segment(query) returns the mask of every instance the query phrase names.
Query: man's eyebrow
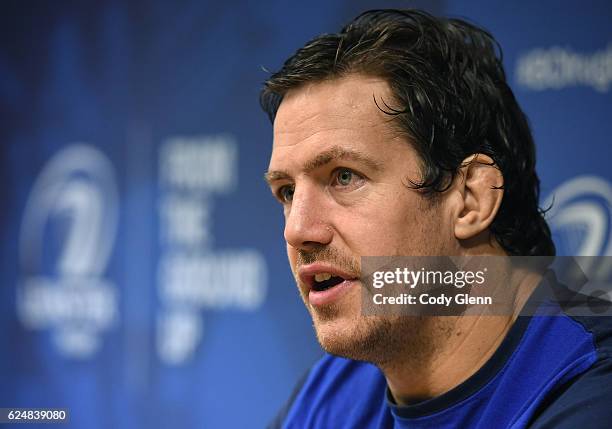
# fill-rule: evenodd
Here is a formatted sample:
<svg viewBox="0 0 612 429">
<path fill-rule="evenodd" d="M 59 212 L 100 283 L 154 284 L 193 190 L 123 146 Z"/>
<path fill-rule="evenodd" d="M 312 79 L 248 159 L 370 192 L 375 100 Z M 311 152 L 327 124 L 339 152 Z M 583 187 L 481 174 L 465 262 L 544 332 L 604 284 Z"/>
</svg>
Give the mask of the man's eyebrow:
<svg viewBox="0 0 612 429">
<path fill-rule="evenodd" d="M 291 179 L 291 177 L 287 172 L 283 171 L 278 171 L 274 170 L 276 171 L 269 171 L 264 174 L 264 178 L 267 183 L 270 184 L 275 181 L 280 180 L 286 180 Z"/>
<path fill-rule="evenodd" d="M 340 146 L 334 146 L 329 149 L 319 154 L 305 163 L 303 168 L 306 173 L 308 173 L 329 163 L 335 160 L 341 159 L 346 160 L 351 160 L 362 163 L 374 170 L 379 171 L 382 169 L 382 164 L 376 161 L 367 155 L 361 152 L 352 149 L 344 148 Z"/>
<path fill-rule="evenodd" d="M 316 169 L 321 167 L 337 159 L 351 160 L 363 163 L 370 168 L 376 171 L 380 171 L 382 168 L 382 164 L 363 153 L 355 150 L 344 148 L 340 146 L 333 146 L 333 147 L 319 154 L 304 164 L 303 169 L 306 173 L 309 173 Z M 273 170 L 265 173 L 264 176 L 265 180 L 270 184 L 275 181 L 291 179 L 291 175 L 287 172 L 282 170 Z"/>
</svg>

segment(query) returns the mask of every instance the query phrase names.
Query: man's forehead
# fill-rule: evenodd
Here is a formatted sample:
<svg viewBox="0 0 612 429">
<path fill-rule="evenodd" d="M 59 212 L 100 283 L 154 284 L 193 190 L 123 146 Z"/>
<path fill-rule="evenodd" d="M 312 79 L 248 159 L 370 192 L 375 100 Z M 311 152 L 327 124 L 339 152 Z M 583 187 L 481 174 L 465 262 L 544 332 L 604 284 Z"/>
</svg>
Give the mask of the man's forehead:
<svg viewBox="0 0 612 429">
<path fill-rule="evenodd" d="M 391 97 L 388 85 L 384 80 L 380 78 L 361 75 L 349 75 L 344 77 L 309 83 L 289 91 L 285 96 L 278 110 L 274 124 L 274 131 L 275 135 L 287 133 L 308 132 L 314 128 L 339 127 L 346 125 L 357 127 L 376 126 L 388 118 L 376 106 L 375 100 L 384 100 L 388 102 Z"/>
</svg>

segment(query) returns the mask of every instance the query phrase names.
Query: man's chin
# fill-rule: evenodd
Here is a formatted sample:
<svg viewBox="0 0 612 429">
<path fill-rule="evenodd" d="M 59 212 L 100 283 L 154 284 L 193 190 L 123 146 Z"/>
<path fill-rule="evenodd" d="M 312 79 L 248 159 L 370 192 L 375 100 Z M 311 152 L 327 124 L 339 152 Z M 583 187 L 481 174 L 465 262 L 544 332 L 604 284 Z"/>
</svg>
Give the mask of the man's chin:
<svg viewBox="0 0 612 429">
<path fill-rule="evenodd" d="M 362 316 L 356 318 L 338 317 L 331 319 L 320 318 L 316 316 L 313 319 L 317 338 L 320 345 L 327 353 L 346 358 L 376 363 L 382 356 L 388 352 L 383 341 L 386 328 L 378 323 L 373 323 L 374 321 Z"/>
<path fill-rule="evenodd" d="M 321 346 L 327 353 L 338 356 L 355 360 L 369 362 L 381 367 L 392 365 L 394 361 L 421 363 L 430 359 L 433 354 L 437 340 L 445 340 L 445 330 L 439 320 L 435 323 L 434 318 L 418 317 L 381 317 L 375 316 L 339 317 L 331 319 L 320 318 L 315 315 L 313 319 L 317 338 Z"/>
<path fill-rule="evenodd" d="M 324 351 L 330 354 L 346 358 L 357 359 L 361 354 L 359 348 L 359 340 L 355 336 L 354 332 L 348 332 L 345 327 L 333 322 L 323 322 L 319 323 L 315 323 L 315 328 L 317 340 Z"/>
</svg>

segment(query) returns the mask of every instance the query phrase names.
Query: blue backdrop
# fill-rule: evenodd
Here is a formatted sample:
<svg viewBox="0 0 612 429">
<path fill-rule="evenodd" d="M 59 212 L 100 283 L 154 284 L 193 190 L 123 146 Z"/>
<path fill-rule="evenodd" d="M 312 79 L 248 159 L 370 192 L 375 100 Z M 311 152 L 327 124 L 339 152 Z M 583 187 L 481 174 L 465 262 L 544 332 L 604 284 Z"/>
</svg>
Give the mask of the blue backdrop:
<svg viewBox="0 0 612 429">
<path fill-rule="evenodd" d="M 423 6 L 431 12 L 464 17 L 489 29 L 502 44 L 509 80 L 533 125 L 545 204 L 555 200 L 549 216 L 561 254 L 611 255 L 612 156 L 612 8 L 607 0 L 590 1 L 587 6 L 572 2 L 405 1 L 217 2 L 192 0 L 183 2 L 4 2 L 0 24 L 0 257 L 0 340 L 0 407 L 66 407 L 71 411 L 70 427 L 107 428 L 162 427 L 262 428 L 287 397 L 294 382 L 321 353 L 287 265 L 282 234 L 282 215 L 262 179 L 271 149 L 271 127 L 258 105 L 258 91 L 269 70 L 277 70 L 285 58 L 313 36 L 337 29 L 358 13 L 369 8 Z"/>
</svg>

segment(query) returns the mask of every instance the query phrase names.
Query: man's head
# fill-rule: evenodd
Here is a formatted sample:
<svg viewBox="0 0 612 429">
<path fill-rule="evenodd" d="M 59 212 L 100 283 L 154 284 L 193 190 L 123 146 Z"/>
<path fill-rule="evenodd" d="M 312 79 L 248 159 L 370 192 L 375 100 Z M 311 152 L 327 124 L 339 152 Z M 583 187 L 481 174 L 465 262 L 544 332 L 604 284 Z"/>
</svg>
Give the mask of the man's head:
<svg viewBox="0 0 612 429">
<path fill-rule="evenodd" d="M 358 281 L 360 256 L 463 254 L 474 248 L 516 255 L 553 255 L 554 247 L 538 206 L 539 184 L 535 169 L 534 144 L 525 118 L 506 83 L 500 59 L 496 55 L 494 39 L 484 31 L 460 21 L 439 19 L 418 11 L 373 11 L 363 13 L 339 33 L 319 36 L 298 51 L 266 83 L 261 95 L 262 105 L 274 123 L 274 146 L 267 178 L 275 195 L 283 205 L 286 219 L 285 233 L 289 259 L 303 298 L 312 315 L 319 340 L 328 351 L 359 359 L 375 361 L 394 348 L 414 346 L 424 325 L 401 319 L 360 318 Z"/>
</svg>

